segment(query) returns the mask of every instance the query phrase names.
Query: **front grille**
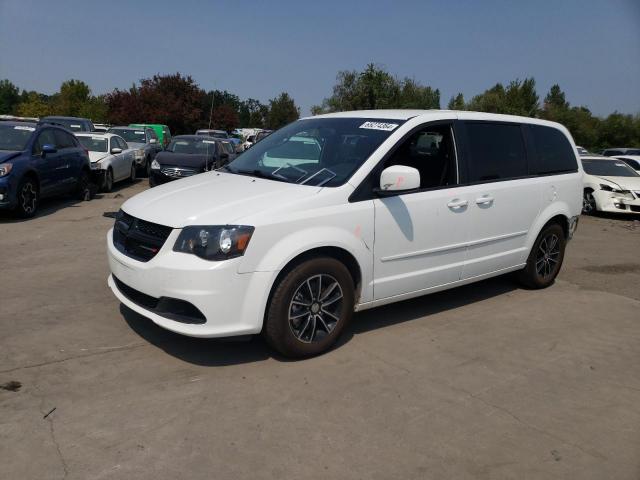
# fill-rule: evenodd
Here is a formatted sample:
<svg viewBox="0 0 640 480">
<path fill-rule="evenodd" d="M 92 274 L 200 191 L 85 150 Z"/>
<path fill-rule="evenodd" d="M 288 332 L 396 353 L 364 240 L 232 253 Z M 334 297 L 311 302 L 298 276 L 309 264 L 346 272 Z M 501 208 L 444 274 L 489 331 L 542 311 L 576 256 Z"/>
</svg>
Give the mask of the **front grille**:
<svg viewBox="0 0 640 480">
<path fill-rule="evenodd" d="M 199 170 L 195 169 L 176 167 L 161 167 L 161 173 L 167 176 L 174 178 L 179 178 L 191 176 L 201 172 Z"/>
<path fill-rule="evenodd" d="M 206 318 L 199 309 L 192 304 L 183 300 L 167 297 L 156 298 L 143 293 L 127 285 L 113 275 L 113 279 L 118 290 L 128 299 L 134 303 L 165 318 L 181 323 L 192 324 L 202 324 L 206 323 Z"/>
<path fill-rule="evenodd" d="M 172 228 L 138 219 L 120 210 L 117 215 L 113 231 L 113 241 L 116 248 L 126 255 L 139 261 L 146 262 L 153 258 L 162 247 L 172 230 Z"/>
</svg>

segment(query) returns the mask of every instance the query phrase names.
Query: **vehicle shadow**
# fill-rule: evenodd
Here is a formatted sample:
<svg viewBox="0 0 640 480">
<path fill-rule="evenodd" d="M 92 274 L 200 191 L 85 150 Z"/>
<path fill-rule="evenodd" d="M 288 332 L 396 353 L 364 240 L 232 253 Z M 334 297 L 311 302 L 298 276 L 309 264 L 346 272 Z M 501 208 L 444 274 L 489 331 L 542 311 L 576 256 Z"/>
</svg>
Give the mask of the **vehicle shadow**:
<svg viewBox="0 0 640 480">
<path fill-rule="evenodd" d="M 202 366 L 221 366 L 256 362 L 271 358 L 284 362 L 295 361 L 281 356 L 271 350 L 260 336 L 244 337 L 244 341 L 229 339 L 199 339 L 184 336 L 170 332 L 159 327 L 149 320 L 121 304 L 120 311 L 128 325 L 141 337 L 164 351 L 168 354 L 186 362 Z M 402 323 L 419 320 L 429 322 L 428 316 L 444 312 L 507 293 L 520 287 L 507 275 L 409 300 L 400 302 L 355 314 L 352 323 L 339 340 L 336 349 L 344 346 L 356 335 Z"/>
</svg>

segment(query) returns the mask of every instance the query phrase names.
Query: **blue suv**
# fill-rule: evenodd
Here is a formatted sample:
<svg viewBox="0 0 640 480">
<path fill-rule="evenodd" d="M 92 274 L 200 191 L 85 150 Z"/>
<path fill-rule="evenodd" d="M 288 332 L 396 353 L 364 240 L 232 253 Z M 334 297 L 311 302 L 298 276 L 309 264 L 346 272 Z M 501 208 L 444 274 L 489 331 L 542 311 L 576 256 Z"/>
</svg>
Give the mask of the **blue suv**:
<svg viewBox="0 0 640 480">
<path fill-rule="evenodd" d="M 12 210 L 20 217 L 27 218 L 35 215 L 39 202 L 43 198 L 70 193 L 76 193 L 80 199 L 89 199 L 91 194 L 90 175 L 90 161 L 86 151 L 72 133 L 56 125 L 21 122 L 0 122 L 0 208 Z"/>
</svg>

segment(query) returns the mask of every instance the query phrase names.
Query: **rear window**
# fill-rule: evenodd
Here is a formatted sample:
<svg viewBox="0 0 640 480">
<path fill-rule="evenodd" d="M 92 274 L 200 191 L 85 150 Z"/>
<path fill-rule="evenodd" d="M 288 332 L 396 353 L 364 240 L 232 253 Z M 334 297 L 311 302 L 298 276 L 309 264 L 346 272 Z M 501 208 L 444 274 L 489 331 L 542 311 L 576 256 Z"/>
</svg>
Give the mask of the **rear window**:
<svg viewBox="0 0 640 480">
<path fill-rule="evenodd" d="M 102 137 L 94 136 L 77 136 L 80 142 L 87 150 L 97 152 L 107 152 L 108 148 L 107 139 Z"/>
<path fill-rule="evenodd" d="M 577 161 L 571 145 L 566 137 L 561 131 L 551 127 L 536 125 L 530 125 L 529 127 L 532 134 L 537 155 L 533 173 L 541 175 L 548 174 L 571 172 L 577 171 Z"/>
<path fill-rule="evenodd" d="M 485 122 L 466 122 L 466 127 L 471 154 L 470 179 L 471 183 L 503 180 L 513 178 L 528 176 L 528 168 L 525 147 L 520 125 L 514 124 L 504 124 Z"/>
</svg>

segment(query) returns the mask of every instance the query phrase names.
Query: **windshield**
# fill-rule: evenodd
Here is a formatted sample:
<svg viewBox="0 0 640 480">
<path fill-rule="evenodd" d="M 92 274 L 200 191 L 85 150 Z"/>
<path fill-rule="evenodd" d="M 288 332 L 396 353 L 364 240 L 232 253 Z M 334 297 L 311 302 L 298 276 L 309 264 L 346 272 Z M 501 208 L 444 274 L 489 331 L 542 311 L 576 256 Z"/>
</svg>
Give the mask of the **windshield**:
<svg viewBox="0 0 640 480">
<path fill-rule="evenodd" d="M 80 142 L 87 150 L 97 152 L 108 152 L 108 144 L 107 139 L 101 137 L 93 136 L 95 137 L 83 136 L 79 136 L 77 137 Z"/>
<path fill-rule="evenodd" d="M 0 150 L 23 151 L 26 147 L 26 145 L 35 129 L 35 127 L 27 125 L 4 125 L 0 124 Z"/>
<path fill-rule="evenodd" d="M 146 138 L 145 131 L 138 129 L 132 128 L 130 129 L 111 129 L 107 132 L 116 134 L 123 138 L 126 142 L 139 143 L 146 143 Z"/>
<path fill-rule="evenodd" d="M 625 163 L 621 161 L 609 160 L 582 160 L 583 167 L 586 173 L 590 175 L 601 176 L 624 177 L 637 177 L 639 175 Z"/>
<path fill-rule="evenodd" d="M 267 136 L 228 165 L 228 171 L 235 173 L 243 173 L 292 183 L 333 187 L 342 185 L 391 134 L 404 121 L 358 118 L 313 118 L 297 121 Z"/>
<path fill-rule="evenodd" d="M 175 153 L 206 155 L 213 155 L 215 152 L 215 140 L 197 139 L 184 139 L 176 138 L 167 146 L 166 150 Z"/>
</svg>

